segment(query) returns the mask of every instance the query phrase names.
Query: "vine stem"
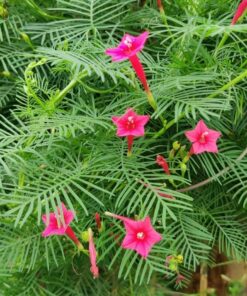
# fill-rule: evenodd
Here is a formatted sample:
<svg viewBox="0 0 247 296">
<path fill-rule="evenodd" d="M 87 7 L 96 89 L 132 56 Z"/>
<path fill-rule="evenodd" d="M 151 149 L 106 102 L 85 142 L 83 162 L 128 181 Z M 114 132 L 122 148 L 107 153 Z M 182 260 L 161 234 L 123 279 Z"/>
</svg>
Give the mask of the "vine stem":
<svg viewBox="0 0 247 296">
<path fill-rule="evenodd" d="M 200 270 L 200 296 L 207 296 L 208 282 L 208 270 L 207 263 L 203 262 L 201 265 Z"/>
<path fill-rule="evenodd" d="M 186 192 L 191 191 L 204 186 L 213 181 L 219 177 L 223 175 L 228 172 L 231 168 L 231 166 L 229 166 L 225 168 L 220 172 L 216 174 L 216 175 L 209 178 L 203 181 L 185 188 L 183 188 L 176 191 L 181 192 L 183 193 Z M 247 154 L 247 146 L 244 151 L 241 154 L 236 160 L 236 162 L 238 162 L 242 160 Z"/>
<path fill-rule="evenodd" d="M 232 87 L 247 77 L 247 70 L 246 70 L 240 74 L 240 75 L 233 79 L 223 86 L 217 90 L 207 97 L 209 99 L 213 98 L 220 93 Z M 179 115 L 178 119 L 174 119 L 168 122 L 166 126 L 164 127 L 153 136 L 153 138 L 157 138 L 164 134 L 165 132 L 179 120 L 185 116 L 185 112 L 183 112 Z"/>
<path fill-rule="evenodd" d="M 52 103 L 58 105 L 59 105 L 68 92 L 75 87 L 75 86 L 79 81 L 81 79 L 87 76 L 87 74 L 85 72 L 80 75 L 78 76 L 80 77 L 73 78 L 70 82 L 64 89 L 60 91 L 58 95 L 53 99 Z"/>
</svg>

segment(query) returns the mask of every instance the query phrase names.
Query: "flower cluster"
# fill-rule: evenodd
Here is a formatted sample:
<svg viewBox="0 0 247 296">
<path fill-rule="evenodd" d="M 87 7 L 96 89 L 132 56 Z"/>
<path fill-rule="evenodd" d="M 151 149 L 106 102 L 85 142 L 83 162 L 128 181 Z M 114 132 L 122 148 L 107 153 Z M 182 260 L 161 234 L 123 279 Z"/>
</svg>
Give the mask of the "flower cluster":
<svg viewBox="0 0 247 296">
<path fill-rule="evenodd" d="M 42 219 L 46 226 L 42 234 L 45 237 L 53 235 L 66 235 L 74 242 L 78 249 L 89 256 L 91 267 L 90 269 L 95 279 L 99 276 L 99 269 L 97 265 L 97 253 L 93 237 L 93 232 L 91 228 L 82 234 L 83 240 L 89 243 L 87 252 L 70 226 L 75 216 L 74 212 L 67 209 L 63 203 L 54 212 L 47 215 L 43 215 Z M 142 219 L 133 219 L 107 212 L 106 215 L 119 220 L 123 223 L 125 230 L 125 236 L 121 244 L 122 248 L 133 250 L 146 260 L 153 246 L 162 240 L 162 235 L 155 230 L 151 223 L 151 219 L 148 216 Z M 111 56 L 113 61 L 123 61 L 128 59 L 131 63 L 147 94 L 150 105 L 156 110 L 157 105 L 151 93 L 143 67 L 137 55 L 143 49 L 148 36 L 148 32 L 144 32 L 139 36 L 135 37 L 129 34 L 125 34 L 118 47 L 107 49 L 106 54 Z M 145 136 L 145 127 L 150 119 L 150 115 L 138 115 L 133 108 L 128 108 L 124 114 L 120 116 L 112 116 L 112 122 L 117 126 L 117 137 L 127 137 L 128 147 L 128 156 L 132 156 L 132 150 L 134 138 Z M 185 132 L 185 136 L 192 144 L 189 154 L 183 157 L 183 166 L 187 162 L 192 155 L 200 154 L 205 152 L 218 153 L 217 141 L 221 134 L 220 132 L 208 128 L 204 121 L 200 120 L 194 129 Z M 177 256 L 167 256 L 165 266 L 171 270 L 177 272 L 177 283 L 181 282 L 184 278 L 178 271 L 178 265 L 182 263 L 182 255 Z M 161 167 L 164 172 L 169 178 L 172 172 L 167 161 L 162 155 L 157 155 L 156 160 L 156 164 Z M 99 213 L 95 213 L 95 220 L 99 235 L 104 230 L 104 226 L 100 218 Z M 180 152 L 184 149 L 177 141 L 173 143 L 173 149 L 168 159 L 171 159 L 175 152 L 179 150 Z M 163 193 L 160 188 L 153 188 L 159 196 L 173 200 L 176 199 L 170 195 Z M 146 187 L 151 186 L 141 181 L 138 181 Z"/>
</svg>

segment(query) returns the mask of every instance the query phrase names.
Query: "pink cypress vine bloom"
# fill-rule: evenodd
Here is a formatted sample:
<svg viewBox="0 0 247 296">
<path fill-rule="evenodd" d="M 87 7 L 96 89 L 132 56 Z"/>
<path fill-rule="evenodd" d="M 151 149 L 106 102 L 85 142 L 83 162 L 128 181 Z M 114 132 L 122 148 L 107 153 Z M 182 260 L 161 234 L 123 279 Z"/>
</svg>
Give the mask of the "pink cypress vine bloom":
<svg viewBox="0 0 247 296">
<path fill-rule="evenodd" d="M 97 254 L 94 243 L 93 238 L 93 233 L 91 229 L 91 228 L 88 229 L 89 237 L 89 253 L 91 265 L 90 271 L 92 272 L 94 279 L 98 277 L 99 275 L 99 270 L 96 263 Z"/>
<path fill-rule="evenodd" d="M 73 221 L 74 217 L 74 212 L 70 210 L 67 210 L 67 209 L 63 203 L 61 204 L 62 208 L 62 214 L 60 207 L 57 207 L 57 213 L 50 213 L 48 219 L 47 215 L 42 215 L 42 219 L 46 226 L 45 230 L 42 232 L 42 236 L 45 237 L 55 235 L 66 235 L 77 245 L 79 249 L 83 249 L 83 248 L 71 227 L 69 226 L 72 221 Z"/>
<path fill-rule="evenodd" d="M 132 147 L 134 138 L 135 137 L 139 137 L 144 136 L 145 132 L 144 127 L 147 123 L 149 120 L 149 116 L 147 115 L 139 115 L 135 113 L 133 109 L 129 108 L 124 115 L 117 117 L 119 116 L 113 116 L 112 119 L 113 123 L 117 126 L 117 136 L 122 137 L 127 137 L 128 141 L 128 152 L 130 155 Z"/>
<path fill-rule="evenodd" d="M 146 217 L 145 219 L 136 221 L 136 220 L 106 212 L 105 214 L 114 218 L 121 220 L 124 224 L 125 229 L 126 231 L 126 235 L 123 241 L 121 246 L 125 249 L 130 249 L 135 251 L 139 254 L 145 259 L 148 255 L 152 248 L 154 244 L 158 243 L 163 237 L 152 227 L 150 217 Z"/>
<path fill-rule="evenodd" d="M 236 23 L 239 19 L 244 13 L 247 8 L 247 0 L 242 0 L 238 7 L 234 16 L 231 23 L 233 25 L 237 24 Z"/>
<path fill-rule="evenodd" d="M 156 163 L 163 168 L 164 172 L 168 175 L 170 175 L 169 165 L 168 164 L 166 160 L 163 156 L 159 155 L 157 155 L 156 159 Z"/>
<path fill-rule="evenodd" d="M 216 153 L 218 152 L 218 148 L 216 143 L 218 138 L 221 136 L 221 133 L 217 131 L 208 128 L 202 119 L 197 124 L 194 130 L 189 131 L 185 132 L 186 137 L 188 138 L 191 143 L 192 141 L 192 148 L 190 154 L 200 154 L 204 152 L 209 152 Z"/>
<path fill-rule="evenodd" d="M 144 47 L 146 41 L 148 37 L 149 32 L 145 32 L 136 37 L 128 34 L 124 35 L 118 47 L 114 48 L 110 48 L 105 51 L 106 54 L 112 57 L 112 61 L 115 62 L 123 61 L 129 59 L 138 77 L 142 83 L 144 87 L 145 91 L 149 92 L 149 88 L 144 70 L 142 65 L 137 55 L 137 53 L 141 51 Z"/>
</svg>

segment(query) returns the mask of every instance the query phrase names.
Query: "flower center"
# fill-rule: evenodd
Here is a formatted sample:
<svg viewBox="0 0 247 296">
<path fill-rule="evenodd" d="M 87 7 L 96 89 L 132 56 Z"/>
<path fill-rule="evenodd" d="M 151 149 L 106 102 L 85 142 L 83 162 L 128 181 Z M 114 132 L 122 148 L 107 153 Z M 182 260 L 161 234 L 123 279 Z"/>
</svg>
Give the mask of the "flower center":
<svg viewBox="0 0 247 296">
<path fill-rule="evenodd" d="M 124 44 L 130 49 L 132 47 L 133 43 L 131 38 L 130 37 L 126 37 L 124 41 Z"/>
<path fill-rule="evenodd" d="M 143 232 L 138 232 L 137 235 L 137 239 L 142 240 L 143 240 L 145 236 Z"/>
<path fill-rule="evenodd" d="M 135 127 L 135 121 L 133 116 L 129 116 L 127 120 L 127 123 L 126 124 L 128 129 L 134 129 Z"/>
<path fill-rule="evenodd" d="M 206 141 L 205 137 L 210 133 L 207 132 L 203 132 L 200 137 L 199 142 L 201 143 L 205 143 Z"/>
</svg>

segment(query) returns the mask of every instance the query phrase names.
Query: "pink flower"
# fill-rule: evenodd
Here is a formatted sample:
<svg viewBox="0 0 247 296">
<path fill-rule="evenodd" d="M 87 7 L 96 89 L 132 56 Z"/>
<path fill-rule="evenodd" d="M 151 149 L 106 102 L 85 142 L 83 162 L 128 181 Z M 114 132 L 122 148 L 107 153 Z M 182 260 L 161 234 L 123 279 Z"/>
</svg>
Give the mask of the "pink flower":
<svg viewBox="0 0 247 296">
<path fill-rule="evenodd" d="M 130 155 L 131 151 L 134 137 L 139 137 L 144 136 L 145 132 L 144 127 L 149 120 L 149 116 L 145 115 L 139 115 L 135 113 L 133 109 L 129 108 L 124 115 L 117 117 L 119 116 L 113 116 L 112 119 L 113 123 L 117 126 L 117 136 L 122 137 L 127 137 L 128 141 L 128 152 Z"/>
<path fill-rule="evenodd" d="M 108 55 L 112 57 L 112 61 L 114 62 L 123 61 L 129 59 L 138 77 L 142 83 L 144 87 L 144 88 L 148 93 L 149 89 L 149 88 L 144 70 L 141 63 L 140 62 L 138 57 L 137 54 L 139 52 L 143 49 L 149 33 L 145 32 L 140 35 L 136 37 L 128 34 L 125 34 L 122 39 L 118 47 L 108 49 L 104 52 Z"/>
<path fill-rule="evenodd" d="M 93 233 L 91 229 L 91 228 L 88 229 L 89 237 L 89 253 L 91 265 L 90 271 L 92 272 L 94 278 L 97 278 L 99 275 L 99 270 L 96 263 L 97 254 L 96 251 L 93 239 Z"/>
<path fill-rule="evenodd" d="M 139 254 L 144 258 L 146 258 L 151 250 L 154 244 L 158 243 L 162 238 L 162 237 L 159 233 L 155 231 L 151 224 L 150 217 L 146 217 L 145 219 L 136 221 L 126 217 L 121 216 L 106 212 L 106 215 L 110 216 L 123 221 L 126 232 L 126 235 L 122 243 L 122 247 L 125 249 L 130 249 L 135 251 Z"/>
<path fill-rule="evenodd" d="M 234 16 L 231 23 L 232 25 L 236 24 L 236 23 L 239 19 L 244 13 L 247 7 L 247 0 L 242 0 L 238 7 Z"/>
<path fill-rule="evenodd" d="M 218 152 L 218 148 L 216 143 L 218 138 L 221 136 L 221 133 L 217 131 L 208 128 L 204 122 L 203 120 L 200 120 L 196 126 L 194 130 L 189 131 L 185 132 L 186 137 L 190 140 L 189 141 L 193 143 L 192 148 L 190 154 L 199 154 L 205 152 L 209 152 L 216 153 Z"/>
<path fill-rule="evenodd" d="M 169 167 L 167 162 L 166 159 L 162 156 L 161 155 L 157 155 L 156 159 L 156 163 L 163 168 L 164 172 L 168 175 L 170 175 Z"/>
<path fill-rule="evenodd" d="M 62 208 L 62 214 L 60 207 L 57 207 L 57 213 L 50 213 L 48 218 L 46 214 L 42 216 L 42 219 L 46 226 L 45 230 L 42 232 L 42 236 L 45 237 L 53 235 L 67 235 L 71 240 L 75 242 L 79 249 L 83 248 L 81 244 L 76 236 L 74 232 L 69 225 L 73 221 L 74 217 L 74 213 L 71 211 L 66 209 L 65 205 L 63 203 L 61 204 Z"/>
<path fill-rule="evenodd" d="M 105 51 L 106 54 L 112 57 L 112 61 L 122 61 L 130 58 L 135 55 L 144 48 L 145 43 L 148 37 L 148 32 L 145 32 L 140 35 L 136 37 L 128 34 L 125 34 L 117 48 L 110 48 Z"/>
</svg>

